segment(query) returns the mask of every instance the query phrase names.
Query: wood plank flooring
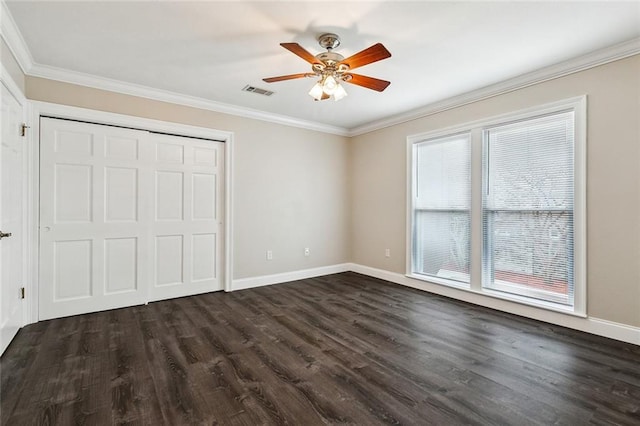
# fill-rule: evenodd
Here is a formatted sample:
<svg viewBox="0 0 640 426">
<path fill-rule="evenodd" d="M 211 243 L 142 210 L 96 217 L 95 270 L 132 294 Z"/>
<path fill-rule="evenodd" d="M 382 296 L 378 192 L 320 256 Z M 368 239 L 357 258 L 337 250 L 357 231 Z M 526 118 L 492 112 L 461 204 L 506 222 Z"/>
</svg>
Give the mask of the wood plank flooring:
<svg viewBox="0 0 640 426">
<path fill-rule="evenodd" d="M 3 425 L 53 424 L 223 425 L 291 424 L 295 425 L 346 424 L 374 425 L 379 424 L 437 425 L 468 424 L 525 425 L 640 424 L 640 347 L 510 315 L 398 286 L 354 273 L 346 273 L 231 293 L 215 293 L 154 303 L 142 306 L 53 320 L 30 325 L 22 329 L 1 359 L 1 417 Z"/>
</svg>

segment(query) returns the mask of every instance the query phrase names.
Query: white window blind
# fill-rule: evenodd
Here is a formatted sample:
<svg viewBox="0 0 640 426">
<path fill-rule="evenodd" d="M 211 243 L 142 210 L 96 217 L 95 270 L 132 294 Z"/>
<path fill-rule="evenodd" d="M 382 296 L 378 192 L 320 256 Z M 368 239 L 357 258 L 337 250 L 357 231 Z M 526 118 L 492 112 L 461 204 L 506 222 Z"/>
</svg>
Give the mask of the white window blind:
<svg viewBox="0 0 640 426">
<path fill-rule="evenodd" d="M 461 134 L 444 137 L 415 144 L 413 148 L 414 165 L 412 255 L 412 273 L 437 277 L 469 284 L 470 246 L 470 211 L 471 197 L 470 174 L 470 134 Z"/>
<path fill-rule="evenodd" d="M 574 298 L 573 259 L 574 237 L 574 111 L 544 116 L 489 128 L 484 130 L 483 178 L 483 287 L 490 289 L 572 306 Z"/>
</svg>

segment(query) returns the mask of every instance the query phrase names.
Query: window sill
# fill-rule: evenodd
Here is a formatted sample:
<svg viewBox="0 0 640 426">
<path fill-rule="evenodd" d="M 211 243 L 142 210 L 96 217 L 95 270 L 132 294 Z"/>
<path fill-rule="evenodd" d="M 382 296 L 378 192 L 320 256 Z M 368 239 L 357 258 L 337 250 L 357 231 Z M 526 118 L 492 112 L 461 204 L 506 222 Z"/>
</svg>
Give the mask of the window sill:
<svg viewBox="0 0 640 426">
<path fill-rule="evenodd" d="M 446 278 L 429 275 L 423 275 L 416 273 L 410 273 L 406 275 L 407 277 L 433 283 L 463 290 L 470 291 L 470 284 L 465 282 L 460 281 Z"/>
<path fill-rule="evenodd" d="M 468 284 L 456 281 L 413 273 L 409 273 L 405 275 L 411 279 L 422 281 L 428 283 L 447 287 L 478 295 L 506 301 L 554 312 L 565 314 L 572 316 L 583 318 L 587 317 L 586 313 L 575 311 L 573 307 L 552 302 L 548 302 L 489 289 L 482 289 L 478 290 L 473 288 Z"/>
</svg>

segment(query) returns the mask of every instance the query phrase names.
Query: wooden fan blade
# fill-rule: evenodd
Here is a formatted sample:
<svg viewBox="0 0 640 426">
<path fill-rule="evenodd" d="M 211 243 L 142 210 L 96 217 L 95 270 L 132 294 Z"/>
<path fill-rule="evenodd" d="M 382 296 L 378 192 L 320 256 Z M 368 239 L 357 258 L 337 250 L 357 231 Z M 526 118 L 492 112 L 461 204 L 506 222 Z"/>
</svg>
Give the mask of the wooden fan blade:
<svg viewBox="0 0 640 426">
<path fill-rule="evenodd" d="M 301 78 L 312 76 L 314 76 L 314 74 L 313 73 L 300 73 L 296 74 L 286 75 L 268 78 L 265 78 L 262 80 L 268 83 Z"/>
<path fill-rule="evenodd" d="M 391 57 L 391 53 L 380 43 L 378 43 L 341 61 L 340 64 L 345 64 L 349 66 L 349 69 L 353 69 L 381 60 Z"/>
<path fill-rule="evenodd" d="M 330 98 L 330 95 L 327 94 L 323 92 L 322 97 L 321 95 L 321 99 L 314 99 L 314 101 L 317 101 L 326 100 Z"/>
<path fill-rule="evenodd" d="M 390 82 L 383 80 L 357 74 L 353 74 L 349 73 L 352 79 L 348 80 L 344 80 L 345 82 L 357 85 L 373 90 L 380 92 L 384 91 L 390 84 Z"/>
<path fill-rule="evenodd" d="M 280 43 L 281 46 L 295 54 L 311 64 L 315 64 L 316 63 L 321 64 L 321 62 L 305 49 L 297 43 Z"/>
</svg>

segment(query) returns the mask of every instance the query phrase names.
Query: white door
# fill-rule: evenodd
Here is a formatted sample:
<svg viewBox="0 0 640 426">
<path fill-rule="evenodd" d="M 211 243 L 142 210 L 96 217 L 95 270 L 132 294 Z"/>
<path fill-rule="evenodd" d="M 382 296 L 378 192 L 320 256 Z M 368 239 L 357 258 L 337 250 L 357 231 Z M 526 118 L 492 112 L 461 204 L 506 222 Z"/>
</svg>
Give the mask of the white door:
<svg viewBox="0 0 640 426">
<path fill-rule="evenodd" d="M 42 117 L 40 155 L 40 248 L 39 319 L 45 319 L 134 305 L 156 300 L 223 289 L 219 278 L 221 260 L 219 226 L 221 194 L 217 162 L 223 158 L 220 154 L 224 144 L 181 137 L 158 135 L 143 131 Z"/>
<path fill-rule="evenodd" d="M 194 294 L 224 289 L 220 276 L 221 266 L 222 190 L 224 143 L 182 137 L 152 134 L 151 138 L 155 150 L 153 204 L 154 209 L 151 223 L 152 235 L 149 250 L 153 255 L 153 278 L 150 290 L 150 301 Z"/>
<path fill-rule="evenodd" d="M 149 136 L 147 132 L 42 117 L 40 125 L 40 249 L 39 320 L 146 303 L 145 287 L 148 259 L 145 245 L 148 231 L 144 218 L 149 190 L 144 187 L 145 142 Z"/>
<path fill-rule="evenodd" d="M 23 323 L 23 302 L 20 295 L 20 289 L 23 285 L 23 243 L 25 238 L 23 233 L 24 193 L 23 183 L 24 171 L 23 165 L 24 139 L 21 135 L 21 126 L 23 115 L 23 110 L 20 104 L 4 85 L 1 83 L 2 115 L 0 164 L 1 170 L 0 176 L 1 182 L 0 230 L 4 233 L 12 233 L 10 237 L 0 239 L 0 310 L 0 354 L 5 350 Z"/>
</svg>

